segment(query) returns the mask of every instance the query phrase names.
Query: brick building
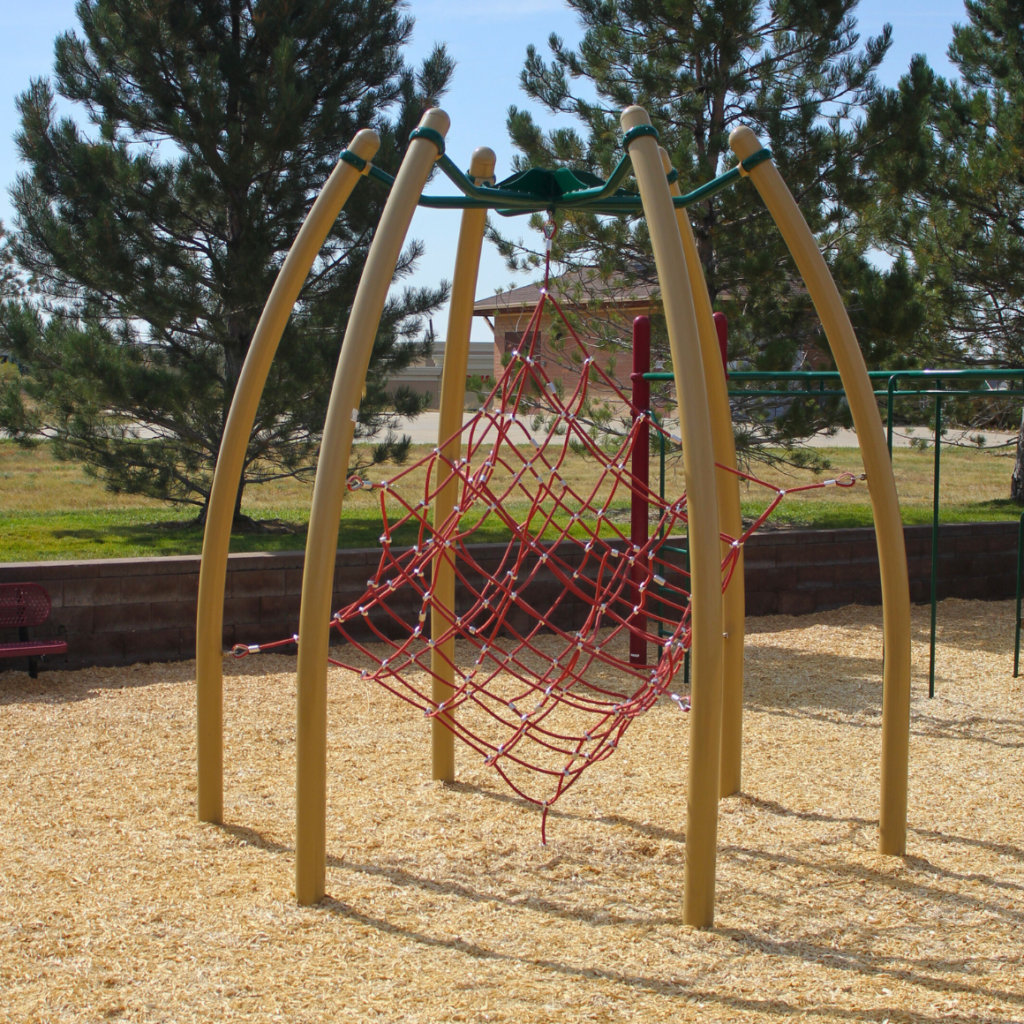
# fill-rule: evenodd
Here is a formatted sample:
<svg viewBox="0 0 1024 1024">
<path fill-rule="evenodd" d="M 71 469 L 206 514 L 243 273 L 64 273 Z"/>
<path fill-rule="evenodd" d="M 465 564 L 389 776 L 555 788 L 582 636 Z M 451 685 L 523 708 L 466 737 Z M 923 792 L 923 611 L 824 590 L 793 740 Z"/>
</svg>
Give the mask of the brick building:
<svg viewBox="0 0 1024 1024">
<path fill-rule="evenodd" d="M 652 297 L 653 287 L 641 283 L 619 288 L 576 286 L 570 279 L 562 278 L 552 285 L 552 292 L 566 312 L 584 345 L 596 354 L 602 368 L 627 389 L 632 368 L 629 343 L 632 321 L 637 316 L 651 314 L 659 305 Z M 506 356 L 518 347 L 524 337 L 540 296 L 540 284 L 531 284 L 479 300 L 474 303 L 474 315 L 485 319 L 493 335 L 493 374 L 497 377 L 502 373 Z M 558 341 L 567 332 L 556 314 L 547 303 L 541 322 L 540 347 L 534 353 L 549 378 L 563 383 L 567 392 L 572 392 L 579 377 L 578 365 L 568 357 L 574 342 L 567 340 L 563 350 L 559 352 Z M 596 348 L 595 341 L 611 336 L 620 338 L 625 345 L 614 357 L 614 372 L 611 371 L 612 354 Z"/>
</svg>

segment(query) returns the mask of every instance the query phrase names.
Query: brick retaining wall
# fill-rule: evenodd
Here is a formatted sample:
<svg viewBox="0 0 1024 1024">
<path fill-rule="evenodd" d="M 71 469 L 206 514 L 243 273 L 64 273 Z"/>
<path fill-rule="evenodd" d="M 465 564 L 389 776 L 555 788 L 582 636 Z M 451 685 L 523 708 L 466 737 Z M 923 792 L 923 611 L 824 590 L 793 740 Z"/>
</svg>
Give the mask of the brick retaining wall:
<svg viewBox="0 0 1024 1024">
<path fill-rule="evenodd" d="M 881 593 L 877 553 L 873 529 L 769 531 L 753 536 L 745 547 L 746 615 L 805 614 L 849 604 L 881 604 Z M 948 524 L 939 528 L 938 597 L 997 600 L 1014 597 L 1018 526 L 1017 522 Z M 904 528 L 912 603 L 926 603 L 930 600 L 931 526 L 912 526 Z"/>
<path fill-rule="evenodd" d="M 198 556 L 183 557 L 0 564 L 0 582 L 37 581 L 48 590 L 54 604 L 50 623 L 32 636 L 60 635 L 68 639 L 68 655 L 47 659 L 42 666 L 73 667 L 194 658 Z M 746 614 L 804 614 L 852 603 L 877 604 L 881 601 L 876 546 L 871 529 L 765 532 L 753 536 L 746 546 Z M 226 584 L 224 644 L 270 641 L 297 631 L 303 552 L 231 555 Z M 952 524 L 940 528 L 939 597 L 1002 599 L 1014 596 L 1017 523 Z M 359 597 L 380 555 L 375 549 L 339 551 L 332 607 L 337 608 Z M 921 603 L 929 600 L 931 527 L 905 528 L 912 600 Z M 477 545 L 473 552 L 484 572 L 496 571 L 507 549 L 503 544 Z M 579 624 L 587 612 L 586 604 L 567 595 L 556 611 L 559 625 Z M 551 604 L 551 576 L 540 576 L 533 585 L 538 604 Z M 412 619 L 420 605 L 412 596 L 392 603 L 398 613 Z M 0 663 L 0 670 L 18 663 Z"/>
</svg>

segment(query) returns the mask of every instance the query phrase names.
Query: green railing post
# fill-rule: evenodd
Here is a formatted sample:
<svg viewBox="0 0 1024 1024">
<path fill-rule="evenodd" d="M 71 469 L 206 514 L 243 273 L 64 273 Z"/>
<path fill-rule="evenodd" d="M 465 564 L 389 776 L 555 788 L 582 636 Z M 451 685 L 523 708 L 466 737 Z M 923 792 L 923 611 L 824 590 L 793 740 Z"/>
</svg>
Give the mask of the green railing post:
<svg viewBox="0 0 1024 1024">
<path fill-rule="evenodd" d="M 887 389 L 887 419 L 886 424 L 888 450 L 891 462 L 892 459 L 893 437 L 893 423 L 894 407 L 895 389 L 898 384 L 898 379 L 895 375 L 889 378 Z"/>
<path fill-rule="evenodd" d="M 930 636 L 929 680 L 929 699 L 934 697 L 935 658 L 937 605 L 937 585 L 939 538 L 939 503 L 940 481 L 941 426 L 942 394 L 936 394 L 935 417 L 935 446 L 933 496 L 933 527 L 931 551 L 931 580 L 930 589 L 931 611 Z"/>
<path fill-rule="evenodd" d="M 1013 678 L 1017 678 L 1019 674 L 1020 646 L 1021 636 L 1022 592 L 1022 573 L 1024 573 L 1024 513 L 1021 513 L 1018 535 L 1018 545 L 1016 575 L 1016 616 Z"/>
</svg>

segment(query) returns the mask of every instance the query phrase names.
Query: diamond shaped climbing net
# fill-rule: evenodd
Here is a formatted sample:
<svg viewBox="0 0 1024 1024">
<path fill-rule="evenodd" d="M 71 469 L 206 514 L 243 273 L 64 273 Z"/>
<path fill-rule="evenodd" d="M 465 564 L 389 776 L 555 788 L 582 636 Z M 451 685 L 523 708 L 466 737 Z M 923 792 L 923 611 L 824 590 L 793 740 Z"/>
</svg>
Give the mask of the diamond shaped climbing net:
<svg viewBox="0 0 1024 1024">
<path fill-rule="evenodd" d="M 689 698 L 670 691 L 691 643 L 689 577 L 678 557 L 664 549 L 664 539 L 686 529 L 686 494 L 665 499 L 632 474 L 631 457 L 639 438 L 665 429 L 645 411 L 636 412 L 612 449 L 595 435 L 587 415 L 594 388 L 607 400 L 629 410 L 630 402 L 573 329 L 555 298 L 544 289 L 522 341 L 481 409 L 459 431 L 458 457 L 446 457 L 447 441 L 422 460 L 379 482 L 352 478 L 348 487 L 377 492 L 382 524 L 380 561 L 360 596 L 334 613 L 332 624 L 344 646 L 334 663 L 378 684 L 419 709 L 427 719 L 438 717 L 518 794 L 546 810 L 593 765 L 614 755 L 631 723 L 667 693 L 686 711 Z M 571 394 L 548 375 L 541 353 L 541 321 L 549 304 L 580 356 Z M 853 486 L 853 475 L 783 491 L 741 472 L 738 477 L 774 492 L 766 510 L 738 537 L 723 536 L 722 587 L 729 586 L 743 542 L 769 517 L 786 493 L 832 485 Z M 439 559 L 452 566 L 456 583 L 455 607 L 441 607 L 448 628 L 431 637 L 431 611 L 440 604 L 433 567 Z M 642 546 L 630 543 L 628 503 L 634 494 L 648 505 L 652 530 Z M 432 699 L 432 655 L 449 668 L 453 683 L 449 698 L 436 705 Z M 499 524 L 511 538 L 494 561 L 485 561 L 477 542 Z M 435 497 L 453 479 L 458 489 L 453 511 L 442 523 L 431 521 Z M 654 665 L 632 664 L 627 651 L 631 632 L 657 648 Z M 595 470 L 585 488 L 570 482 L 566 464 L 584 454 Z M 291 643 L 296 637 L 269 644 L 235 647 L 239 656 Z M 411 545 L 399 546 L 393 539 L 413 533 Z"/>
</svg>

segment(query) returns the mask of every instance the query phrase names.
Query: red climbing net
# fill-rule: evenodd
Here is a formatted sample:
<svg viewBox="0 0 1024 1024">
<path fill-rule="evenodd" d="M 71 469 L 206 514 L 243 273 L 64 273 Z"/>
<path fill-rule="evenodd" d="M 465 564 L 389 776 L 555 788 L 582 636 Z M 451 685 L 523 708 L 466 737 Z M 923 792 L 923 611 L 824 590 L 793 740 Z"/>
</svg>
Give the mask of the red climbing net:
<svg viewBox="0 0 1024 1024">
<path fill-rule="evenodd" d="M 335 613 L 331 622 L 345 646 L 333 662 L 418 707 L 427 719 L 437 718 L 500 775 L 517 794 L 546 810 L 591 766 L 612 756 L 631 723 L 665 694 L 688 711 L 688 696 L 670 691 L 691 643 L 689 578 L 678 555 L 667 550 L 663 540 L 686 529 L 686 494 L 666 500 L 631 473 L 631 456 L 639 437 L 665 429 L 645 411 L 633 411 L 632 422 L 609 450 L 607 437 L 597 438 L 585 413 L 594 387 L 604 399 L 629 410 L 630 402 L 588 349 L 545 286 L 520 345 L 482 407 L 458 432 L 459 445 L 443 444 L 425 458 L 380 481 L 351 478 L 349 489 L 368 489 L 378 494 L 382 524 L 380 560 L 363 593 Z M 570 395 L 548 375 L 540 353 L 542 315 L 550 305 L 582 360 Z M 737 537 L 727 537 L 721 569 L 723 590 L 729 585 L 744 541 L 771 515 L 785 494 L 831 485 L 853 486 L 853 475 L 782 491 L 742 472 L 739 478 L 774 492 L 766 510 Z M 628 502 L 635 495 L 652 511 L 650 537 L 642 546 L 630 541 Z M 456 583 L 455 607 L 443 607 L 432 568 L 441 560 L 452 567 Z M 596 481 L 581 488 L 567 480 L 566 461 L 583 452 L 596 470 Z M 432 700 L 432 655 L 450 670 L 454 686 L 440 705 Z M 657 648 L 654 665 L 630 664 L 627 639 L 632 632 Z M 432 523 L 433 499 L 454 480 L 458 492 L 453 511 L 443 522 Z M 477 541 L 499 523 L 511 538 L 490 562 Z M 236 647 L 239 656 L 298 641 L 296 636 L 271 644 Z M 431 611 L 439 608 L 448 627 L 431 637 Z M 395 536 L 411 534 L 412 544 L 398 546 Z"/>
</svg>

